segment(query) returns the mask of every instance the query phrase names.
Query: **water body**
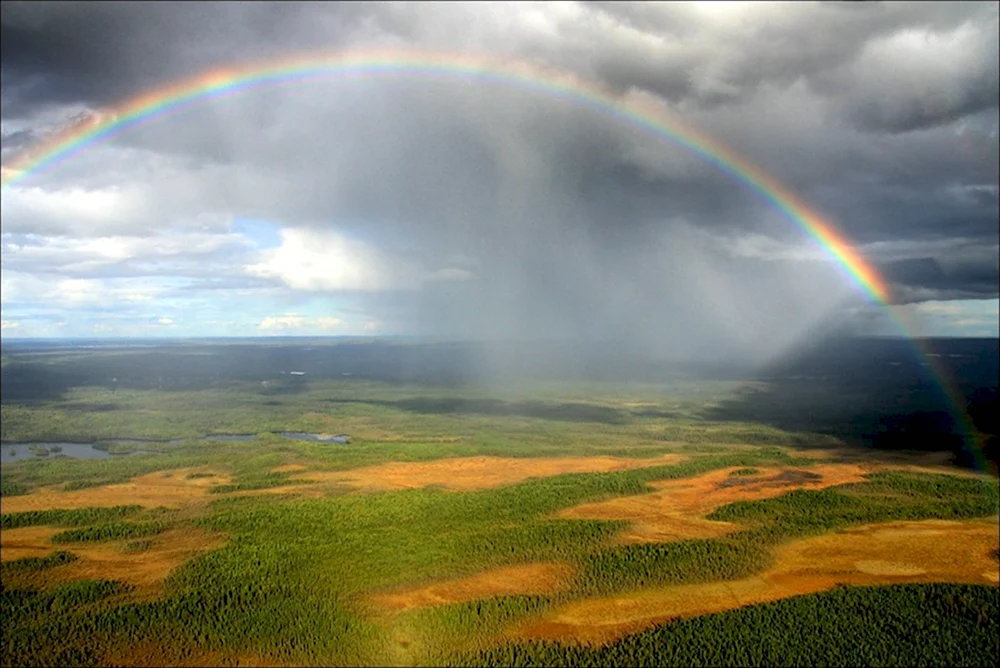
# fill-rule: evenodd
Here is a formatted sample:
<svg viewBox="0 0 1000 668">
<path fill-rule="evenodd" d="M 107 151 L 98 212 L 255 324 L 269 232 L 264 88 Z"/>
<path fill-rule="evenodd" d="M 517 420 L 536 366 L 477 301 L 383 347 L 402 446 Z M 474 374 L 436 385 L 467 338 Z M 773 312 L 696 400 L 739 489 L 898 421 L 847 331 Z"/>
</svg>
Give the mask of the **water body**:
<svg viewBox="0 0 1000 668">
<path fill-rule="evenodd" d="M 217 434 L 191 439 L 180 439 L 162 440 L 117 438 L 103 440 L 100 444 L 71 442 L 42 442 L 8 443 L 0 446 L 0 462 L 4 463 L 61 456 L 75 459 L 106 459 L 137 454 L 160 454 L 157 450 L 139 450 L 115 453 L 107 450 L 107 445 L 136 446 L 178 446 L 188 441 L 207 442 L 234 441 L 249 441 L 257 439 L 255 434 Z M 48 450 L 48 454 L 41 454 L 40 449 Z"/>
<path fill-rule="evenodd" d="M 173 439 L 164 441 L 148 439 L 134 439 L 117 438 L 113 439 L 106 439 L 101 442 L 114 445 L 138 446 L 151 445 L 159 445 L 174 446 L 182 444 L 189 439 Z"/>
<path fill-rule="evenodd" d="M 139 454 L 160 454 L 155 450 L 139 450 L 121 453 L 108 452 L 107 445 L 139 446 L 177 446 L 189 441 L 202 442 L 246 442 L 256 440 L 257 434 L 214 434 L 190 439 L 153 440 L 147 439 L 105 439 L 99 444 L 71 442 L 41 442 L 9 443 L 0 445 L 0 462 L 6 463 L 51 457 L 63 456 L 74 459 L 104 459 Z M 301 432 L 279 432 L 280 436 L 290 439 L 329 443 L 346 444 L 350 443 L 350 435 L 335 435 Z M 39 454 L 43 447 L 49 454 Z M 31 445 L 38 446 L 32 449 Z"/>
<path fill-rule="evenodd" d="M 4 444 L 0 450 L 0 460 L 3 464 L 32 459 L 50 458 L 63 456 L 75 459 L 106 459 L 124 456 L 132 453 L 112 454 L 106 451 L 94 447 L 93 444 L 66 442 L 41 442 L 30 444 Z M 37 450 L 32 450 L 28 445 L 36 445 L 49 451 L 48 455 L 36 454 Z M 61 451 L 55 452 L 53 448 L 61 448 Z"/>
<path fill-rule="evenodd" d="M 344 434 L 334 435 L 300 432 L 279 432 L 278 435 L 288 439 L 303 440 L 314 442 L 318 442 L 342 444 L 349 444 L 350 440 L 350 436 Z"/>
<path fill-rule="evenodd" d="M 148 445 L 160 445 L 173 446 L 180 445 L 188 441 L 203 442 L 238 441 L 251 441 L 257 438 L 257 434 L 215 434 L 206 436 L 184 439 L 156 440 L 152 439 L 124 439 L 120 438 L 112 439 L 104 439 L 102 442 L 119 445 L 133 445 L 137 446 Z"/>
</svg>

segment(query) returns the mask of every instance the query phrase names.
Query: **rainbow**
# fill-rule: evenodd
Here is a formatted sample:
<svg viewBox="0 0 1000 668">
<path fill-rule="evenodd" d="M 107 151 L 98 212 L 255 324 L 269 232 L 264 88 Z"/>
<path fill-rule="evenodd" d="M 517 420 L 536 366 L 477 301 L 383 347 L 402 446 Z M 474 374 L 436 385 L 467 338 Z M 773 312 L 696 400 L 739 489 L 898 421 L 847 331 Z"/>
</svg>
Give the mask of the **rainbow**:
<svg viewBox="0 0 1000 668">
<path fill-rule="evenodd" d="M 60 164 L 75 155 L 135 127 L 199 104 L 266 86 L 280 85 L 318 78 L 387 73 L 396 75 L 435 74 L 500 82 L 563 97 L 646 130 L 690 151 L 740 182 L 782 212 L 823 247 L 876 301 L 888 302 L 889 288 L 877 272 L 837 231 L 776 180 L 725 145 L 686 124 L 661 107 L 648 102 L 624 103 L 594 83 L 534 64 L 463 54 L 394 50 L 302 55 L 277 61 L 255 62 L 238 67 L 213 70 L 139 96 L 112 111 L 103 113 L 54 137 L 6 167 L 2 187 L 21 183 L 30 176 Z"/>
<path fill-rule="evenodd" d="M 775 208 L 819 244 L 876 303 L 887 306 L 892 302 L 888 283 L 843 235 L 778 181 L 727 146 L 682 121 L 660 104 L 647 100 L 625 100 L 591 81 L 541 65 L 492 56 L 404 49 L 386 49 L 312 53 L 212 70 L 146 93 L 63 132 L 22 155 L 4 167 L 0 183 L 3 189 L 19 184 L 121 134 L 154 121 L 174 116 L 188 109 L 252 90 L 327 78 L 433 75 L 518 87 L 565 100 L 655 135 L 703 159 Z M 960 394 L 948 380 L 943 368 L 924 350 L 910 328 L 889 309 L 890 316 L 916 345 L 968 434 L 975 434 L 961 406 Z"/>
</svg>

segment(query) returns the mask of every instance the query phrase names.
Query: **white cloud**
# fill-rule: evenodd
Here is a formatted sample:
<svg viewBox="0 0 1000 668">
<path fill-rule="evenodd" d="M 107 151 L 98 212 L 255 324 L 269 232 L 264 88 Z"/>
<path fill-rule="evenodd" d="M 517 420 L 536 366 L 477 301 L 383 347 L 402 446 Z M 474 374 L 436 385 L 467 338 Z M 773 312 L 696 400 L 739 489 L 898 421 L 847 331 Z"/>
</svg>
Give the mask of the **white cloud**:
<svg viewBox="0 0 1000 668">
<path fill-rule="evenodd" d="M 391 287 L 387 263 L 375 249 L 361 242 L 349 239 L 335 232 L 298 229 L 286 229 L 281 232 L 282 242 L 278 248 L 263 253 L 263 262 L 247 266 L 247 272 L 254 276 L 279 279 L 294 289 L 305 290 L 381 290 Z"/>
<path fill-rule="evenodd" d="M 326 331 L 339 328 L 343 323 L 341 319 L 333 317 L 323 317 L 309 318 L 296 314 L 286 314 L 277 316 L 267 316 L 257 325 L 258 329 L 274 331 L 293 330 L 301 330 L 305 329 Z"/>
<path fill-rule="evenodd" d="M 160 317 L 156 319 L 157 324 L 169 326 L 174 325 L 174 319 L 167 317 Z"/>
<path fill-rule="evenodd" d="M 1000 300 L 995 299 L 931 301 L 892 306 L 890 310 L 894 320 L 903 324 L 908 334 L 924 336 L 973 336 L 996 337 L 1000 332 Z M 898 330 L 889 333 L 898 334 Z"/>
<path fill-rule="evenodd" d="M 252 276 L 280 280 L 293 289 L 307 291 L 356 291 L 415 290 L 428 281 L 471 279 L 472 274 L 464 269 L 450 268 L 434 271 L 428 271 L 404 258 L 392 255 L 364 242 L 350 238 L 334 231 L 299 228 L 286 228 L 281 231 L 281 243 L 277 248 L 263 252 L 261 262 L 245 266 L 246 272 Z"/>
<path fill-rule="evenodd" d="M 101 281 L 93 279 L 64 279 L 56 282 L 54 292 L 50 293 L 55 300 L 65 302 L 69 304 L 95 304 L 106 300 L 106 296 Z"/>
<path fill-rule="evenodd" d="M 306 322 L 304 317 L 296 315 L 284 315 L 282 316 L 270 316 L 266 317 L 258 324 L 258 328 L 266 330 L 295 329 L 303 327 Z"/>
<path fill-rule="evenodd" d="M 960 315 L 968 312 L 968 305 L 962 302 L 934 301 L 928 301 L 914 304 L 912 308 L 919 313 L 930 315 Z"/>
<path fill-rule="evenodd" d="M 4 320 L 0 322 L 0 330 L 15 329 L 21 327 L 21 322 L 17 321 L 12 321 Z"/>
<path fill-rule="evenodd" d="M 912 114 L 925 114 L 929 117 L 943 117 L 969 103 L 969 99 L 978 89 L 992 85 L 996 91 L 996 29 L 984 29 L 978 22 L 968 21 L 947 32 L 939 32 L 923 27 L 905 28 L 868 42 L 854 61 L 831 76 L 842 90 L 849 86 L 855 93 L 836 100 L 848 113 L 863 119 L 865 123 L 879 124 Z"/>
<path fill-rule="evenodd" d="M 6 231 L 3 235 L 2 255 L 6 267 L 15 269 L 24 267 L 66 274 L 102 274 L 112 268 L 127 265 L 169 265 L 175 275 L 204 273 L 212 268 L 223 268 L 227 261 L 235 259 L 235 254 L 250 247 L 250 242 L 242 235 L 231 233 L 221 233 L 169 230 L 147 236 L 112 235 L 84 238 L 30 234 L 16 234 Z"/>
<path fill-rule="evenodd" d="M 799 243 L 793 244 L 783 243 L 771 238 L 756 234 L 748 234 L 735 239 L 733 246 L 733 253 L 738 256 L 768 260 L 790 260 L 815 261 L 830 260 L 829 255 L 825 250 L 812 243 Z"/>
<path fill-rule="evenodd" d="M 62 230 L 69 228 L 107 228 L 124 226 L 140 217 L 143 208 L 133 192 L 119 188 L 88 190 L 76 187 L 55 191 L 46 191 L 40 188 L 17 187 L 5 190 L 3 199 L 4 215 L 15 227 L 6 231 L 32 231 L 41 227 Z M 22 229 L 30 220 L 31 228 Z"/>
<path fill-rule="evenodd" d="M 320 329 L 334 329 L 342 325 L 342 320 L 338 318 L 328 317 L 322 317 L 313 319 L 314 326 Z"/>
<path fill-rule="evenodd" d="M 63 278 L 9 270 L 5 268 L 0 299 L 7 305 L 15 303 L 31 303 L 37 306 L 70 309 L 82 309 L 98 307 L 112 307 L 147 303 L 163 298 L 169 288 L 144 279 L 105 279 Z"/>
</svg>

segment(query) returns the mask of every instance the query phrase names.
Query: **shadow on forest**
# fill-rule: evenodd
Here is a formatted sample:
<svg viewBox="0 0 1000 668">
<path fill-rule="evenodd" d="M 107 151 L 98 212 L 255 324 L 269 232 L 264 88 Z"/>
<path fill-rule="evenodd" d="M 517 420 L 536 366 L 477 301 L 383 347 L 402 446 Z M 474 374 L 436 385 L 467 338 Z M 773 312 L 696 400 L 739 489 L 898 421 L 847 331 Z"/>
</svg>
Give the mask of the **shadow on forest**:
<svg viewBox="0 0 1000 668">
<path fill-rule="evenodd" d="M 955 464 L 981 469 L 984 456 L 995 464 L 998 459 L 998 376 L 1000 370 L 997 339 L 944 339 L 927 341 L 950 386 L 956 387 L 960 399 L 953 402 L 943 390 L 940 376 L 932 372 L 925 357 L 918 356 L 907 342 L 875 340 L 830 341 L 798 352 L 758 373 L 759 383 L 701 414 L 709 420 L 758 422 L 790 431 L 835 435 L 846 443 L 884 451 L 952 452 Z M 981 452 L 970 452 L 969 423 L 985 437 Z"/>
<path fill-rule="evenodd" d="M 584 422 L 593 422 L 609 424 L 624 424 L 630 421 L 630 414 L 612 407 L 583 403 L 549 403 L 538 401 L 510 402 L 491 398 L 475 399 L 444 397 L 418 398 L 391 401 L 367 400 L 363 401 L 330 399 L 329 403 L 363 403 L 382 406 L 417 413 L 439 415 L 449 414 L 458 415 L 467 414 L 534 418 L 559 421 Z"/>
<path fill-rule="evenodd" d="M 260 383 L 263 395 L 289 395 L 305 392 L 309 380 L 354 378 L 374 381 L 444 385 L 460 383 L 468 376 L 470 351 L 454 346 L 412 346 L 381 343 L 305 344 L 301 343 L 204 343 L 176 341 L 160 343 L 156 348 L 137 348 L 77 349 L 68 344 L 55 350 L 40 344 L 5 344 L 5 355 L 11 355 L 0 371 L 2 382 L 2 401 L 6 403 L 30 403 L 64 400 L 74 387 L 101 387 L 112 391 L 127 390 L 187 391 L 228 387 L 235 383 Z"/>
<path fill-rule="evenodd" d="M 997 398 L 1000 352 L 997 339 L 927 339 L 922 344 L 932 358 L 917 354 L 911 340 L 852 338 L 815 341 L 752 376 L 756 382 L 729 399 L 700 413 L 705 420 L 759 423 L 788 431 L 832 435 L 847 443 L 885 452 L 904 450 L 951 452 L 959 465 L 974 466 L 983 454 L 967 451 L 965 420 L 986 436 L 985 456 L 997 461 L 1000 407 Z M 80 411 L 115 411 L 114 394 L 120 390 L 182 391 L 232 387 L 233 383 L 257 383 L 261 395 L 278 398 L 306 393 L 312 380 L 346 378 L 437 387 L 457 387 L 471 380 L 477 348 L 457 344 L 413 345 L 382 342 L 329 344 L 297 341 L 264 344 L 257 342 L 222 343 L 168 342 L 136 349 L 81 350 L 70 347 L 16 347 L 4 341 L 5 363 L 0 374 L 3 403 L 32 403 L 65 400 L 73 387 L 104 387 L 112 392 L 109 402 L 71 402 L 64 407 Z M 420 414 L 466 414 L 523 417 L 562 421 L 622 424 L 638 418 L 673 418 L 678 416 L 655 406 L 629 410 L 578 402 L 505 401 L 497 399 L 416 397 L 394 401 L 362 401 Z M 614 348 L 589 352 L 593 359 L 572 372 L 587 378 L 641 380 L 670 386 L 671 368 L 634 359 Z M 549 349 L 511 348 L 511 372 L 530 369 L 531 375 L 555 376 L 574 365 L 539 362 L 556 354 Z M 745 369 L 720 363 L 675 365 L 688 378 L 748 380 Z M 928 360 L 940 366 L 961 397 L 957 408 L 942 391 L 938 375 L 931 373 Z"/>
<path fill-rule="evenodd" d="M 65 402 L 60 405 L 61 409 L 80 412 L 112 412 L 122 408 L 121 404 L 111 403 L 72 402 Z"/>
<path fill-rule="evenodd" d="M 260 394 L 266 396 L 282 396 L 295 395 L 304 393 L 309 390 L 309 385 L 307 381 L 299 379 L 293 379 L 295 380 L 267 381 L 267 385 L 263 385 Z"/>
<path fill-rule="evenodd" d="M 64 398 L 65 394 L 74 387 L 84 385 L 88 379 L 85 374 L 68 370 L 55 368 L 49 365 L 35 364 L 12 363 L 5 366 L 0 373 L 0 399 L 5 403 L 31 403 L 43 401 L 56 401 Z"/>
</svg>

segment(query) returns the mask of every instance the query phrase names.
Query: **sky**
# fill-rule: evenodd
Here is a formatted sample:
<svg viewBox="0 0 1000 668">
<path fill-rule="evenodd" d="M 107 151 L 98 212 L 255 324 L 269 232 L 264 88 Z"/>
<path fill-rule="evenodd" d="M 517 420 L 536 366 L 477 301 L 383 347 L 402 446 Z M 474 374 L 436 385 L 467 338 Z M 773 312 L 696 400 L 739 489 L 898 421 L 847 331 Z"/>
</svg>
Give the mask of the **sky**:
<svg viewBox="0 0 1000 668">
<path fill-rule="evenodd" d="M 672 142 L 560 96 L 476 78 L 405 74 L 329 78 L 230 96 L 128 132 L 2 191 L 2 336 L 7 337 L 339 335 L 413 335 L 465 339 L 613 340 L 677 357 L 728 354 L 762 360 L 819 333 L 899 335 L 897 321 L 923 336 L 998 336 L 998 3 L 528 3 L 132 3 L 4 1 L 0 10 L 0 157 L 5 165 L 79 122 L 99 122 L 134 97 L 213 69 L 298 53 L 393 49 L 466 53 L 541 65 L 592 82 L 625 106 L 639 101 L 660 106 L 764 170 L 834 226 L 891 284 L 893 306 L 879 305 L 820 245 L 782 213 L 729 176 Z"/>
</svg>

